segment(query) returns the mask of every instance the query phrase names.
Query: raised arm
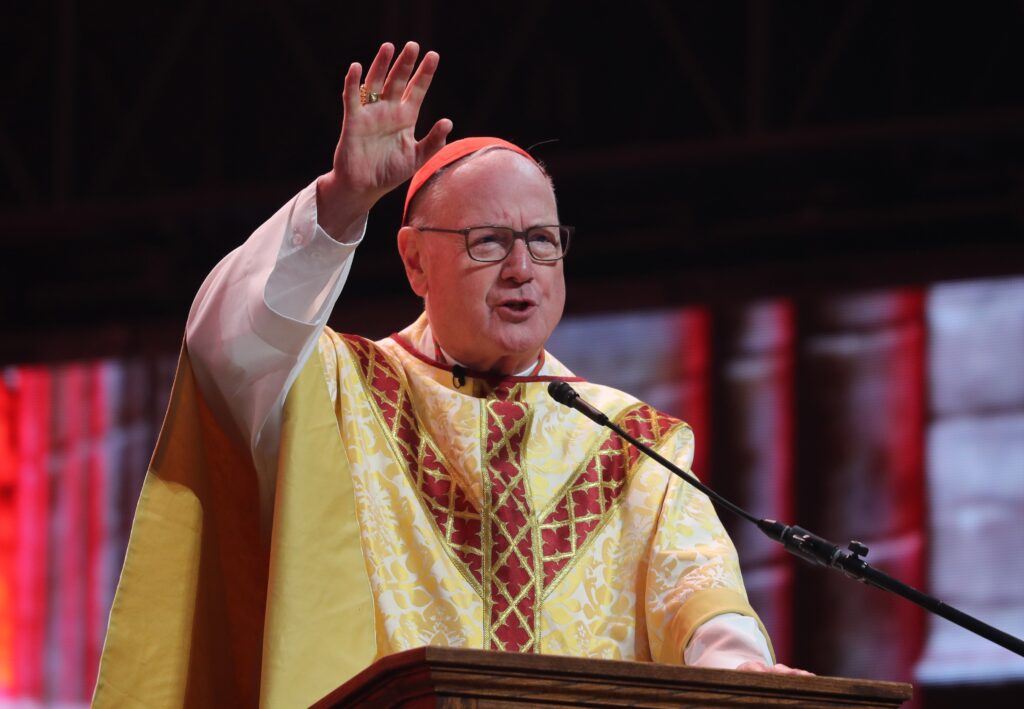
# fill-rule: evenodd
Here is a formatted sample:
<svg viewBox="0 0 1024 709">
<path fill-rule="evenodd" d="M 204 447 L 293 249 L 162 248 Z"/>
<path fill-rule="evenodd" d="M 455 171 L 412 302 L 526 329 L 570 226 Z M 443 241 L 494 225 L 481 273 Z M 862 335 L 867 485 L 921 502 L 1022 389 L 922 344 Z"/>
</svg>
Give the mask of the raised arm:
<svg viewBox="0 0 1024 709">
<path fill-rule="evenodd" d="M 192 307 L 186 330 L 186 344 L 199 384 L 218 419 L 250 446 L 261 474 L 276 455 L 281 405 L 292 381 L 311 350 L 334 305 L 350 268 L 353 252 L 364 231 L 367 213 L 379 198 L 409 178 L 420 165 L 442 146 L 453 124 L 447 119 L 438 120 L 422 140 L 417 141 L 414 133 L 419 110 L 438 63 L 438 54 L 429 51 L 417 67 L 418 45 L 409 42 L 391 65 L 395 47 L 384 43 L 366 73 L 365 88 L 380 98 L 367 104 L 360 101 L 361 65 L 352 63 L 343 81 L 344 117 L 331 171 L 309 185 L 216 266 L 203 284 Z"/>
</svg>

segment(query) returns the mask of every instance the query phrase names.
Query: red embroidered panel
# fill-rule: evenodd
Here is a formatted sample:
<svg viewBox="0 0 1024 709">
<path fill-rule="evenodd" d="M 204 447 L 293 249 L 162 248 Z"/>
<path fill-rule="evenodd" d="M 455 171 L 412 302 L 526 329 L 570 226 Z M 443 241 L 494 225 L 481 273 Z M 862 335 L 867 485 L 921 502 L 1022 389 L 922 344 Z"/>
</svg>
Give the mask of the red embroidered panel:
<svg viewBox="0 0 1024 709">
<path fill-rule="evenodd" d="M 500 398 L 486 400 L 486 442 L 483 468 L 489 482 L 486 503 L 490 513 L 490 573 L 488 577 L 490 602 L 489 645 L 491 649 L 525 652 L 536 651 L 537 566 L 534 543 L 533 514 L 527 491 L 523 453 L 531 416 L 527 405 L 510 397 L 508 392 L 500 389 L 493 392 Z"/>
<path fill-rule="evenodd" d="M 643 454 L 616 433 L 611 432 L 598 451 L 586 464 L 582 472 L 568 487 L 553 509 L 540 524 L 545 589 L 553 585 L 561 571 L 582 548 L 590 534 L 598 527 L 626 487 L 628 472 L 634 468 Z M 655 446 L 679 421 L 641 403 L 628 410 L 618 424 L 630 434 L 650 446 Z"/>
<path fill-rule="evenodd" d="M 481 518 L 460 487 L 456 485 L 429 439 L 421 433 L 409 396 L 397 371 L 383 353 L 371 341 L 352 335 L 342 336 L 359 363 L 365 381 L 387 429 L 393 436 L 408 470 L 413 477 L 425 505 L 432 515 L 440 533 L 450 551 L 479 584 L 482 580 Z"/>
</svg>

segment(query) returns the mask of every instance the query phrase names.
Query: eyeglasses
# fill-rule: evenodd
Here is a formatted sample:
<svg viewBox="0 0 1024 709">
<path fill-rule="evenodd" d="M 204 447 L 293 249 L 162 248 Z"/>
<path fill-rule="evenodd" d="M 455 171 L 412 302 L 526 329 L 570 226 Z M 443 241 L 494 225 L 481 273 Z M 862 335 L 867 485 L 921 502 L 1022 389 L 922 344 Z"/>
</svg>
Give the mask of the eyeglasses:
<svg viewBox="0 0 1024 709">
<path fill-rule="evenodd" d="M 481 262 L 499 262 L 505 259 L 511 251 L 517 238 L 523 240 L 532 259 L 538 262 L 550 262 L 562 259 L 568 250 L 574 227 L 565 225 L 542 225 L 531 227 L 524 231 L 517 231 L 509 227 L 495 226 L 481 226 L 458 229 L 450 229 L 431 227 L 412 227 L 421 232 L 437 232 L 463 235 L 467 253 L 471 259 Z"/>
</svg>

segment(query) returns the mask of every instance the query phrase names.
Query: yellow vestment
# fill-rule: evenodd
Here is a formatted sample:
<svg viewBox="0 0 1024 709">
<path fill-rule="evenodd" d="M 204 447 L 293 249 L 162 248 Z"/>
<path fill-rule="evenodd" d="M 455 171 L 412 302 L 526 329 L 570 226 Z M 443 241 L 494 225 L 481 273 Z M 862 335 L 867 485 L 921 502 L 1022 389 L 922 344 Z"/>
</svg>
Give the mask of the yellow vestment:
<svg viewBox="0 0 1024 709">
<path fill-rule="evenodd" d="M 688 638 L 701 623 L 720 613 L 754 614 L 746 600 L 733 547 L 706 498 L 636 451 L 618 436 L 551 400 L 545 389 L 552 378 L 575 378 L 548 355 L 544 377 L 470 378 L 457 383 L 449 369 L 412 348 L 426 324 L 423 318 L 400 335 L 376 343 L 326 330 L 289 392 L 284 412 L 270 550 L 260 543 L 256 475 L 248 453 L 216 425 L 193 380 L 187 354 L 183 354 L 168 415 L 141 497 L 113 609 L 94 702 L 101 706 L 309 705 L 383 655 L 427 644 L 680 663 Z M 689 427 L 613 389 L 583 382 L 574 384 L 583 397 L 685 469 L 692 459 L 693 439 Z"/>
</svg>

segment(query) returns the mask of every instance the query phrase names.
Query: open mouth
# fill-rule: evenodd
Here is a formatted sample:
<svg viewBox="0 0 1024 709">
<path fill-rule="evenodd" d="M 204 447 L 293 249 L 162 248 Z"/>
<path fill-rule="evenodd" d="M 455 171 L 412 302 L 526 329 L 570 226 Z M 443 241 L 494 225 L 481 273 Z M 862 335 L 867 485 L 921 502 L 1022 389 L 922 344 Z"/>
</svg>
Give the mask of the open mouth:
<svg viewBox="0 0 1024 709">
<path fill-rule="evenodd" d="M 519 321 L 529 317 L 533 310 L 537 307 L 534 301 L 526 299 L 509 299 L 498 304 L 498 311 L 505 314 L 505 318 L 515 321 Z"/>
</svg>

